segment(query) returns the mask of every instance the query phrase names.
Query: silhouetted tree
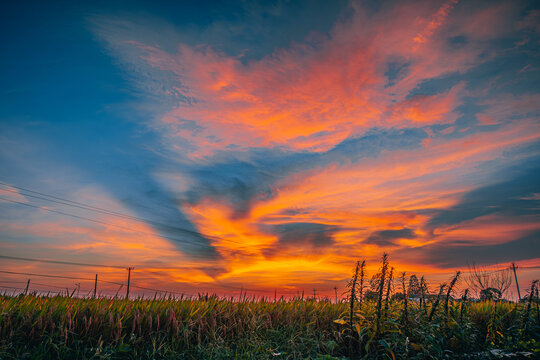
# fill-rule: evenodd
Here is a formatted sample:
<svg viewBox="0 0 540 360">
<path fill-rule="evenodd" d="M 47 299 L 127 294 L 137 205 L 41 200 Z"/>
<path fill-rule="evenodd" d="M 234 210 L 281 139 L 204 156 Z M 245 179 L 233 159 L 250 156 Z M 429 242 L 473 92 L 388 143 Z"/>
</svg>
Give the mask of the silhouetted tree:
<svg viewBox="0 0 540 360">
<path fill-rule="evenodd" d="M 469 287 L 475 294 L 482 296 L 482 291 L 492 288 L 498 291 L 494 294 L 499 294 L 499 298 L 502 298 L 512 283 L 512 279 L 510 271 L 510 268 L 506 268 L 495 270 L 488 270 L 482 267 L 478 267 L 473 264 L 469 269 L 470 273 L 466 280 Z"/>
</svg>

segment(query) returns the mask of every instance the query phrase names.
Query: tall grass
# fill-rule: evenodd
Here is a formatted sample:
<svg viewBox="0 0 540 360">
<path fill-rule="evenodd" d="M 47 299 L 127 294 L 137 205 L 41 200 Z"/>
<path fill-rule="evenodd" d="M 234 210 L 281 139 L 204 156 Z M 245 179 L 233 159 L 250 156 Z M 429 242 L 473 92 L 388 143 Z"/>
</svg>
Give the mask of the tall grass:
<svg viewBox="0 0 540 360">
<path fill-rule="evenodd" d="M 375 332 L 377 335 L 380 329 L 381 314 L 383 295 L 385 280 L 386 274 L 388 267 L 388 256 L 385 252 L 382 257 L 380 275 L 378 287 L 377 292 L 378 296 L 377 298 L 376 313 L 377 311 L 376 320 L 376 328 Z"/>
<path fill-rule="evenodd" d="M 427 288 L 424 276 L 422 276 L 420 282 L 420 302 L 419 304 L 421 309 L 425 312 L 425 298 L 427 294 L 426 293 L 426 288 Z"/>
<path fill-rule="evenodd" d="M 406 298 L 405 276 L 400 277 L 404 298 L 391 298 L 388 288 L 394 270 L 389 270 L 388 257 L 383 255 L 377 287 L 377 298 L 370 300 L 358 295 L 363 282 L 365 262 L 356 262 L 346 300 L 333 303 L 300 297 L 292 299 L 250 299 L 244 293 L 241 302 L 206 294 L 196 299 L 179 299 L 166 298 L 125 300 L 121 299 L 25 296 L 0 296 L 0 359 L 302 359 L 380 359 L 389 358 L 416 359 L 469 358 L 476 353 L 494 348 L 527 351 L 537 358 L 540 354 L 540 326 L 536 283 L 531 285 L 529 301 L 521 304 L 506 302 L 471 302 L 466 295 L 455 301 L 451 294 L 459 274 L 447 285 L 441 285 L 436 299 L 431 305 L 421 296 L 421 303 Z M 445 289 L 445 311 L 437 312 Z M 384 289 L 386 291 L 384 317 L 382 306 Z"/>
<path fill-rule="evenodd" d="M 406 330 L 406 328 L 408 324 L 408 300 L 407 291 L 405 283 L 405 278 L 406 274 L 407 273 L 403 272 L 401 277 L 402 291 L 404 295 L 403 298 L 403 304 L 402 323 Z"/>
<path fill-rule="evenodd" d="M 533 303 L 538 310 L 538 297 L 533 297 L 536 292 L 536 282 L 531 285 L 530 294 L 527 303 L 513 303 L 505 301 L 475 302 L 467 298 L 468 289 L 460 300 L 454 299 L 452 295 L 461 273 L 457 272 L 448 284 L 440 284 L 437 296 L 429 305 L 425 299 L 427 286 L 423 276 L 420 282 L 420 297 L 418 302 L 407 297 L 411 290 L 410 282 L 407 290 L 404 272 L 400 278 L 402 296 L 386 302 L 389 297 L 389 281 L 393 275 L 385 276 L 389 267 L 388 256 L 383 256 L 379 273 L 374 277 L 377 281 L 377 298 L 364 304 L 356 313 L 354 324 L 348 324 L 357 330 L 358 344 L 364 358 L 407 358 L 430 359 L 453 358 L 459 359 L 480 358 L 490 358 L 489 349 L 502 349 L 510 352 L 521 351 L 526 352 L 510 354 L 522 358 L 540 358 L 540 321 L 534 322 Z M 384 310 L 385 317 L 380 316 L 383 283 L 387 286 Z M 522 326 L 520 319 L 526 319 L 531 327 Z M 442 301 L 444 305 L 444 311 L 437 312 Z M 388 316 L 385 315 L 388 304 Z M 351 353 L 351 359 L 357 354 Z M 540 317 L 537 309 L 536 316 Z"/>
<path fill-rule="evenodd" d="M 439 290 L 439 292 L 433 304 L 428 318 L 428 322 L 430 322 L 433 320 L 433 316 L 434 316 L 440 302 L 440 299 L 446 286 L 446 284 L 441 284 Z"/>
<path fill-rule="evenodd" d="M 461 324 L 463 323 L 463 319 L 464 311 L 466 306 L 469 289 L 466 289 L 462 297 L 460 307 L 460 318 L 459 323 Z"/>
<path fill-rule="evenodd" d="M 450 283 L 445 300 L 445 305 L 444 307 L 445 311 L 444 311 L 446 316 L 448 316 L 449 306 L 449 302 L 452 291 L 458 280 L 460 275 L 460 271 L 458 271 L 455 276 Z"/>
<path fill-rule="evenodd" d="M 394 269 L 395 268 L 391 267 L 389 277 L 387 283 L 387 287 L 385 300 L 384 313 L 384 317 L 387 318 L 388 316 L 388 312 L 390 300 L 391 290 L 393 278 L 393 273 Z"/>
<path fill-rule="evenodd" d="M 178 301 L 170 299 L 142 300 L 86 299 L 62 297 L 42 297 L 30 295 L 23 297 L 0 296 L 0 359 L 55 359 L 126 358 L 157 359 L 161 358 L 214 359 L 252 358 L 257 359 L 313 358 L 320 354 L 337 355 L 348 352 L 338 346 L 343 343 L 343 335 L 334 320 L 340 317 L 349 305 L 345 302 L 334 304 L 299 299 L 288 301 L 249 301 L 235 302 L 212 296 L 195 300 L 184 300 Z"/>
<path fill-rule="evenodd" d="M 349 354 L 354 357 L 356 354 L 356 348 L 357 338 L 356 334 L 353 329 L 353 324 L 355 305 L 355 300 L 357 300 L 357 285 L 359 274 L 361 267 L 360 263 L 358 260 L 356 263 L 355 269 L 353 273 L 352 279 L 348 285 L 350 287 L 349 304 L 350 304 L 349 311 L 349 323 L 350 327 L 349 348 Z M 363 261 L 362 266 L 365 265 Z"/>
</svg>

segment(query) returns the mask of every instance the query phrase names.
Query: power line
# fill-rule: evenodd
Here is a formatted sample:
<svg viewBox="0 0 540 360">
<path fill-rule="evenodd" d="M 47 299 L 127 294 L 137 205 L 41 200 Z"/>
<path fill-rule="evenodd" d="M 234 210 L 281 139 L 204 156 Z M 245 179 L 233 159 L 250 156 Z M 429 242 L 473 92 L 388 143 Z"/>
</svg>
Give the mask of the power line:
<svg viewBox="0 0 540 360">
<path fill-rule="evenodd" d="M 140 221 L 160 227 L 177 230 L 197 236 L 202 236 L 210 239 L 223 240 L 223 239 L 183 228 L 174 227 L 169 225 L 138 217 L 122 213 L 108 209 L 87 204 L 29 189 L 0 181 L 0 185 L 20 190 L 41 196 L 21 193 L 15 190 L 7 189 L 0 189 L 2 191 L 10 192 L 43 200 L 55 203 L 74 207 L 86 210 L 93 211 L 123 218 Z M 133 231 L 133 229 L 119 225 L 103 221 L 67 213 L 47 208 L 21 202 L 0 197 L 0 199 L 10 202 L 52 212 L 76 218 Z M 70 265 L 79 265 L 104 267 L 123 268 L 118 266 L 111 266 L 91 264 L 79 264 L 73 263 Z M 491 271 L 482 271 L 487 274 L 491 274 L 508 269 L 504 268 Z M 538 269 L 540 266 L 521 266 L 520 269 Z M 178 241 L 179 239 L 159 235 L 173 241 Z M 156 234 L 140 231 L 134 231 L 143 234 L 155 235 Z M 449 272 L 447 273 L 438 273 L 434 275 L 452 274 L 456 272 Z M 473 270 L 462 270 L 461 273 L 467 273 Z M 229 239 L 225 241 L 240 243 Z M 410 276 L 405 277 L 409 278 Z"/>
<path fill-rule="evenodd" d="M 30 197 L 38 199 L 52 202 L 65 205 L 74 207 L 86 210 L 99 212 L 121 217 L 130 218 L 134 218 L 130 216 L 118 213 L 109 210 L 98 208 L 88 205 L 80 205 L 76 203 L 72 203 L 68 200 L 63 201 L 61 200 L 56 200 L 48 198 L 47 197 L 48 196 L 52 197 L 53 196 L 42 194 L 46 197 L 23 193 L 15 190 L 5 189 L 0 188 L 0 191 L 4 191 L 19 194 L 25 197 Z"/>
<path fill-rule="evenodd" d="M 65 276 L 57 275 L 39 274 L 35 273 L 17 272 L 1 270 L 0 269 L 0 273 L 13 274 L 19 275 L 36 276 L 54 278 L 72 279 L 75 280 L 82 280 L 93 281 L 93 279 L 89 279 L 77 277 Z"/>
<path fill-rule="evenodd" d="M 92 211 L 103 214 L 115 216 L 120 217 L 126 219 L 139 221 L 152 224 L 156 226 L 163 227 L 173 228 L 174 230 L 178 230 L 189 233 L 193 235 L 201 235 L 200 233 L 182 228 L 175 227 L 160 223 L 150 220 L 136 217 L 119 213 L 109 210 L 99 208 L 87 205 L 71 204 L 67 202 L 59 201 L 29 194 L 19 193 L 19 192 L 7 189 L 1 189 L 0 187 L 0 191 L 5 191 L 22 195 L 26 197 L 30 197 L 59 204 L 70 206 L 78 208 L 85 210 Z"/>
<path fill-rule="evenodd" d="M 80 280 L 93 281 L 93 279 L 89 279 L 76 277 L 55 275 L 44 274 L 30 273 L 7 271 L 0 270 L 0 273 L 5 273 L 9 274 L 22 275 L 43 277 L 52 278 L 59 278 L 63 279 Z M 188 293 L 181 293 L 173 291 L 152 288 L 144 287 L 136 285 L 131 285 L 132 287 L 140 289 L 154 291 L 162 293 L 169 293 L 177 295 L 196 296 Z M 37 285 L 64 289 L 65 287 L 47 284 L 33 282 L 32 284 Z M 113 284 L 122 286 L 125 284 L 120 283 L 102 280 L 98 280 L 101 282 Z M 5 283 L 24 283 L 24 281 L 0 281 L 0 282 Z M 4 288 L 23 289 L 21 288 L 11 287 L 7 286 L 0 286 L 0 288 Z"/>
<path fill-rule="evenodd" d="M 132 232 L 154 236 L 156 236 L 156 234 L 139 230 L 134 230 L 131 228 L 124 226 L 103 221 L 89 218 L 72 214 L 67 213 L 60 211 L 51 209 L 22 202 L 1 197 L 0 196 L 0 200 L 2 200 L 21 205 L 38 209 L 47 211 L 58 214 L 88 221 L 104 225 L 111 226 L 123 229 Z M 160 237 L 168 239 L 175 242 L 182 241 L 181 239 L 175 238 L 169 236 L 163 235 L 157 235 Z M 199 237 L 203 237 L 203 235 L 196 232 L 192 232 Z M 193 254 L 190 256 L 195 257 L 198 255 Z M 225 240 L 227 241 L 236 242 L 231 240 Z M 214 236 L 210 238 L 215 238 Z"/>
<path fill-rule="evenodd" d="M 67 276 L 44 274 L 19 272 L 17 272 L 0 270 L 0 273 L 20 275 L 35 276 L 51 278 L 56 278 L 76 280 L 93 281 L 95 279 L 90 279 L 78 277 Z M 148 290 L 161 292 L 165 292 L 174 293 L 179 295 L 183 294 L 188 295 L 192 294 L 174 292 L 174 291 L 156 289 L 152 288 L 148 288 L 135 285 L 130 285 L 133 287 Z M 103 280 L 99 280 L 99 282 L 112 284 L 117 285 L 124 285 L 126 284 L 111 281 Z M 45 284 L 44 284 L 32 283 L 37 285 L 50 286 Z M 19 283 L 24 283 L 24 281 L 19 281 Z M 1 282 L 9 282 L 7 281 L 0 281 Z M 57 286 L 50 285 L 54 287 Z"/>
<path fill-rule="evenodd" d="M 156 234 L 139 230 L 134 230 L 128 227 L 100 220 L 98 220 L 82 216 L 72 214 L 44 207 L 9 199 L 0 196 L 0 200 L 1 200 L 29 207 L 47 211 L 58 214 L 70 217 L 88 221 L 104 225 L 111 226 L 119 228 L 133 232 L 147 235 L 156 236 Z M 226 241 L 241 244 L 240 242 L 229 239 L 226 240 L 212 236 L 205 235 L 200 233 L 179 228 L 172 228 L 192 235 L 220 241 Z M 177 242 L 183 240 L 160 234 L 159 237 L 165 238 L 169 240 Z M 196 255 L 192 254 L 191 256 L 195 257 Z M 168 226 L 166 225 L 160 225 L 163 226 Z"/>
<path fill-rule="evenodd" d="M 98 264 L 80 263 L 64 261 L 53 260 L 41 259 L 28 258 L 20 257 L 8 256 L 0 255 L 0 258 L 32 262 L 47 263 L 78 266 L 96 267 L 111 268 L 124 269 L 127 267 L 123 266 L 111 265 Z"/>
<path fill-rule="evenodd" d="M 45 284 L 41 283 L 32 282 L 31 285 L 36 285 L 50 287 L 62 289 L 66 289 L 66 286 L 58 286 L 49 284 Z"/>
<path fill-rule="evenodd" d="M 79 207 L 89 210 L 93 209 L 94 210 L 104 212 L 118 216 L 134 219 L 143 220 L 130 215 L 125 214 L 111 210 L 99 207 L 94 206 L 71 200 L 44 193 L 5 183 L 0 181 L 0 185 L 8 186 L 17 189 L 47 197 L 63 202 L 72 203 L 67 205 Z M 13 193 L 17 193 L 19 192 L 8 189 L 0 189 L 1 190 L 8 191 Z M 27 194 L 20 194 L 26 196 L 32 196 Z M 54 200 L 40 198 L 46 200 L 52 201 Z M 36 197 L 35 195 L 31 197 Z"/>
<path fill-rule="evenodd" d="M 19 272 L 0 270 L 0 273 L 31 276 L 66 279 L 75 280 L 94 281 L 94 279 L 85 278 L 68 276 L 56 275 L 33 273 Z M 228 288 L 236 290 L 242 290 L 252 292 L 271 292 L 271 290 L 255 289 L 246 288 L 240 287 L 236 287 L 228 285 L 223 284 L 219 284 L 220 287 Z M 173 291 L 152 288 L 137 286 L 139 285 L 131 285 L 132 287 L 141 289 L 146 290 L 171 293 L 179 295 L 193 295 L 186 293 L 181 293 Z M 111 281 L 103 280 L 99 280 L 99 282 L 112 284 L 117 285 L 124 285 L 126 284 Z M 279 292 L 293 293 L 298 290 L 284 290 L 284 289 Z M 40 285 L 47 286 L 46 284 L 42 284 Z M 326 290 L 319 290 L 322 291 L 328 291 Z"/>
<path fill-rule="evenodd" d="M 12 289 L 19 290 L 24 290 L 24 288 L 13 287 L 9 286 L 0 286 L 0 288 Z"/>
<path fill-rule="evenodd" d="M 43 259 L 27 258 L 10 256 L 0 255 L 0 258 L 15 260 L 36 262 L 45 263 L 51 263 L 67 265 L 84 266 L 94 266 L 108 268 L 126 269 L 127 267 L 123 266 L 98 264 L 78 263 Z M 0 272 L 25 275 L 31 275 L 49 277 L 67 278 L 70 279 L 92 281 L 92 279 L 69 277 L 54 275 L 22 273 L 3 271 Z M 253 292 L 271 292 L 271 290 L 244 288 L 246 287 L 240 287 L 224 284 L 217 284 L 218 286 L 235 290 L 243 290 Z M 538 269 L 540 266 L 520 266 L 519 269 Z M 501 271 L 505 271 L 509 269 L 504 268 L 486 272 L 486 274 L 492 274 Z M 100 282 L 109 283 L 117 285 L 122 285 L 122 283 L 108 281 L 106 280 L 100 280 Z M 152 274 L 156 272 L 154 271 L 137 270 L 141 273 L 148 273 Z M 279 292 L 292 293 L 298 290 L 287 290 L 283 289 Z M 327 292 L 333 289 L 317 289 L 321 292 Z M 147 288 L 147 290 L 158 291 L 164 292 L 163 290 Z M 183 270 L 176 268 L 166 268 L 172 270 Z M 405 276 L 406 279 L 410 279 L 413 275 Z M 443 273 L 435 275 L 446 275 L 451 273 Z M 470 272 L 471 270 L 465 270 L 461 272 Z M 393 280 L 397 280 L 401 277 L 398 277 Z M 139 265 L 139 269 L 144 267 Z"/>
<path fill-rule="evenodd" d="M 114 226 L 128 230 L 132 231 L 133 229 L 119 225 L 115 224 L 113 224 L 98 220 L 84 217 L 55 210 L 40 206 L 30 204 L 1 197 L 0 196 L 0 200 L 2 200 L 18 204 L 51 212 L 71 217 L 89 221 L 105 225 Z M 139 232 L 141 231 L 136 231 Z"/>
<path fill-rule="evenodd" d="M 121 213 L 111 210 L 74 201 L 47 194 L 0 182 L 0 185 L 8 186 L 13 188 L 18 189 L 36 194 L 43 195 L 39 196 L 28 194 L 22 194 L 17 191 L 8 189 L 0 189 L 1 191 L 5 191 L 55 203 L 74 207 L 103 214 L 115 216 L 126 219 L 140 221 L 163 229 L 176 230 L 195 236 L 201 236 L 216 240 L 224 240 L 214 236 L 203 234 L 199 232 L 165 224 L 151 220 Z M 10 202 L 25 204 L 27 203 L 24 203 L 11 200 Z M 91 219 L 83 218 L 90 221 L 99 221 Z M 72 216 L 77 216 L 63 213 L 63 215 Z M 4 198 L 0 198 L 4 200 L 10 201 L 10 200 Z M 109 225 L 118 226 L 113 224 L 108 223 Z M 41 196 L 49 197 L 48 199 Z M 40 207 L 38 208 L 42 209 L 44 208 Z M 233 242 L 232 240 L 226 240 Z"/>
<path fill-rule="evenodd" d="M 78 277 L 66 276 L 59 275 L 41 274 L 36 273 L 16 272 L 10 271 L 0 270 L 0 273 L 12 274 L 19 275 L 34 276 L 52 278 L 70 279 L 75 280 L 93 281 L 96 279 L 91 279 Z M 110 281 L 102 280 L 98 280 L 101 282 L 113 284 L 118 285 L 125 285 L 122 283 L 114 282 Z"/>
<path fill-rule="evenodd" d="M 49 263 L 67 265 L 92 267 L 113 268 L 125 270 L 128 266 L 113 265 L 99 264 L 83 263 L 44 259 L 28 258 L 22 257 L 8 256 L 0 255 L 0 258 L 2 258 L 19 261 L 23 261 L 45 263 Z M 138 272 L 143 272 L 149 274 L 160 274 L 163 269 L 164 270 L 169 270 L 184 271 L 192 268 L 186 267 L 182 268 L 174 267 L 157 268 L 153 266 L 147 264 L 131 265 L 130 267 L 133 269 L 137 269 Z M 147 265 L 148 266 L 154 269 L 161 270 L 161 271 L 143 270 Z"/>
</svg>

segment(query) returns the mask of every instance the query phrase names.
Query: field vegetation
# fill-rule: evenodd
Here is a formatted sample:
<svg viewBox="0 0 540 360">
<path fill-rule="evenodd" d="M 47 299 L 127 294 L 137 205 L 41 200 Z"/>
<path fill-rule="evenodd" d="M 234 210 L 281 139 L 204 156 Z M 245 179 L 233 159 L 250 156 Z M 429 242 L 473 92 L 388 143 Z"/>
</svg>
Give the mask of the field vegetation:
<svg viewBox="0 0 540 360">
<path fill-rule="evenodd" d="M 537 282 L 531 284 L 525 301 L 521 303 L 502 301 L 470 301 L 467 290 L 457 298 L 454 288 L 460 277 L 459 272 L 446 284 L 441 284 L 436 294 L 428 294 L 424 279 L 396 273 L 384 255 L 379 274 L 367 281 L 365 275 L 365 262 L 356 263 L 346 296 L 338 303 L 305 298 L 279 299 L 245 298 L 240 301 L 204 295 L 196 299 L 141 299 L 80 298 L 65 296 L 48 297 L 35 295 L 0 296 L 0 359 L 334 359 L 471 359 L 484 359 L 507 355 L 516 358 L 540 358 L 540 317 Z"/>
</svg>

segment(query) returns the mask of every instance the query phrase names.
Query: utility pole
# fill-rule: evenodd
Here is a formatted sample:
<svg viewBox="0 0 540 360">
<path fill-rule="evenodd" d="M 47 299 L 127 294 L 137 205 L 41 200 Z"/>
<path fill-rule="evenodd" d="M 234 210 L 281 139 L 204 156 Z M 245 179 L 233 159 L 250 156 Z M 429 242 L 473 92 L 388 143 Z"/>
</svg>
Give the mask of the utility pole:
<svg viewBox="0 0 540 360">
<path fill-rule="evenodd" d="M 25 291 L 25 297 L 27 294 L 29 289 L 30 279 L 28 279 Z"/>
<path fill-rule="evenodd" d="M 337 287 L 338 286 L 334 286 L 335 294 L 335 302 L 337 305 L 338 301 L 337 288 Z"/>
<path fill-rule="evenodd" d="M 316 301 L 316 289 L 313 289 L 313 300 Z"/>
<path fill-rule="evenodd" d="M 512 267 L 515 277 L 516 284 L 519 300 L 520 302 L 521 300 L 520 291 L 518 281 L 516 270 L 516 267 L 514 263 L 512 263 Z"/>
<path fill-rule="evenodd" d="M 95 279 L 94 288 L 93 297 L 96 298 L 97 288 L 98 274 L 95 274 Z"/>
<path fill-rule="evenodd" d="M 127 284 L 126 299 L 129 299 L 130 281 L 130 277 L 131 271 L 133 269 L 132 267 L 128 267 L 128 277 Z"/>
</svg>

